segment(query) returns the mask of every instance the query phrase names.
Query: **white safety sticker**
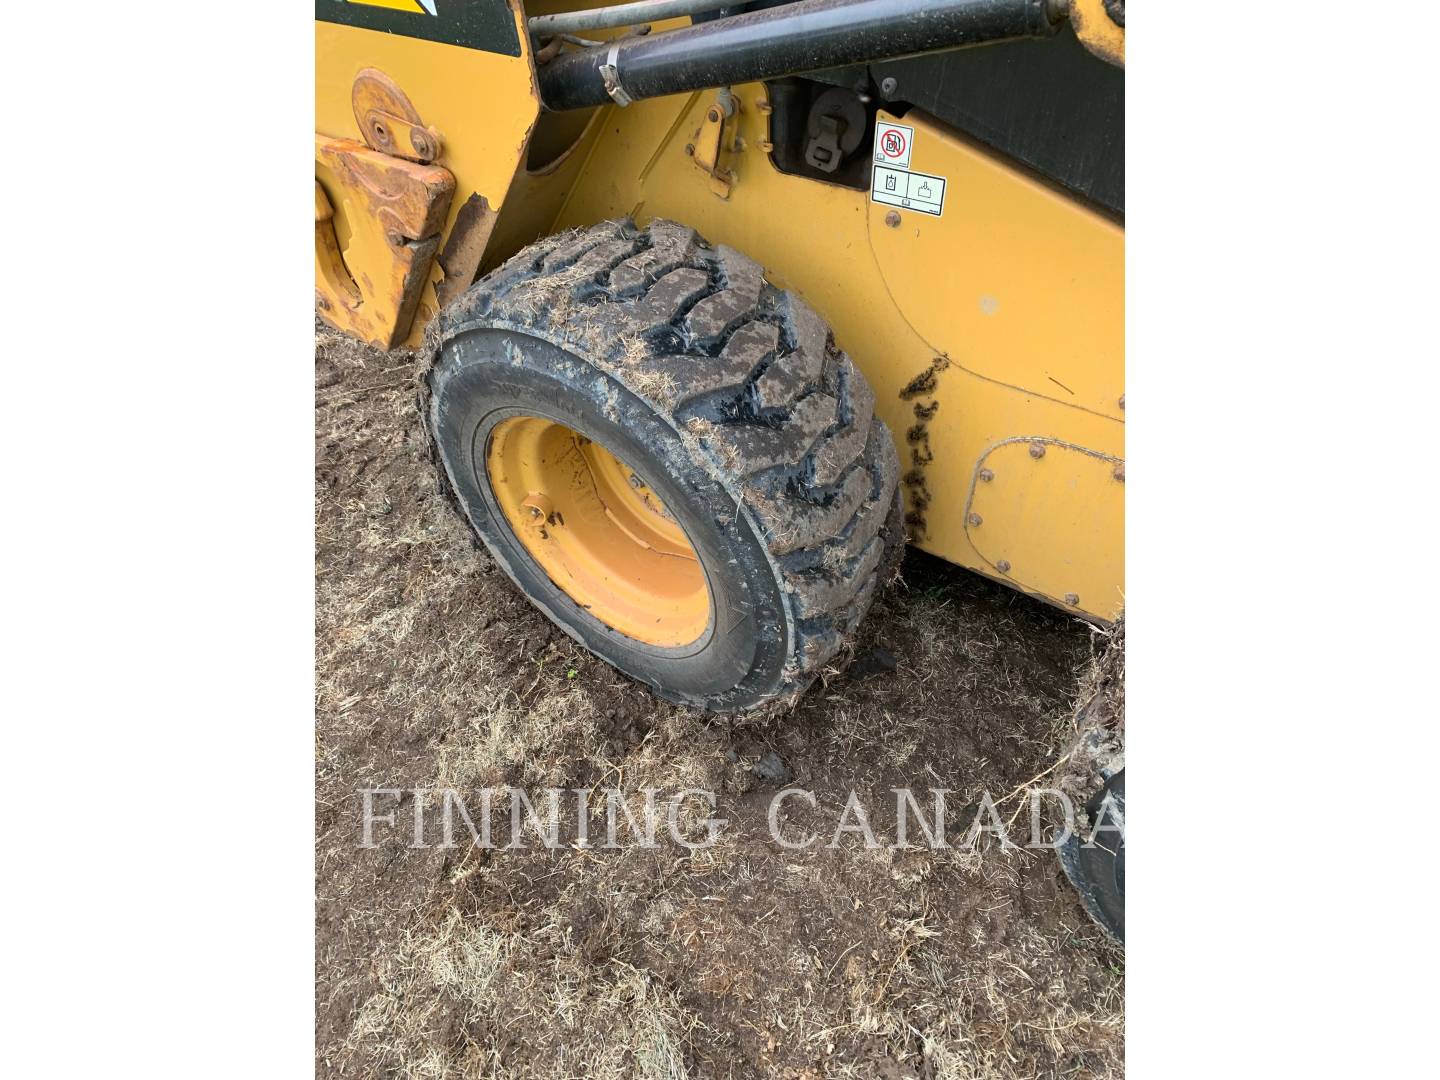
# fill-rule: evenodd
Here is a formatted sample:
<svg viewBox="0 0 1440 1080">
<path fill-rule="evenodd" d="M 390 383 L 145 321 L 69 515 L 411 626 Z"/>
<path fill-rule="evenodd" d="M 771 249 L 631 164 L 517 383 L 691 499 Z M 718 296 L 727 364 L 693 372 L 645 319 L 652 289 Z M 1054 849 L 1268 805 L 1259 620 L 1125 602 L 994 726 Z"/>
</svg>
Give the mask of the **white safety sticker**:
<svg viewBox="0 0 1440 1080">
<path fill-rule="evenodd" d="M 872 201 L 938 216 L 942 215 L 945 195 L 946 180 L 942 177 L 884 166 L 877 163 L 873 169 L 871 195 Z"/>
<path fill-rule="evenodd" d="M 911 127 L 877 120 L 874 146 L 876 163 L 909 170 L 915 130 Z"/>
</svg>

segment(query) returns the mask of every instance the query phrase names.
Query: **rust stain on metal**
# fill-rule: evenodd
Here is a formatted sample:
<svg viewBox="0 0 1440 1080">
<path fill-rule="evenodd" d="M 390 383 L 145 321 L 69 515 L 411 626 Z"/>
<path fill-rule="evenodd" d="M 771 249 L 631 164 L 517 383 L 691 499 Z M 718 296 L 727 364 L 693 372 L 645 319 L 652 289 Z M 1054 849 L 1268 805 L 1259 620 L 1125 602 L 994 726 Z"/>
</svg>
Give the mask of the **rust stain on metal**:
<svg viewBox="0 0 1440 1080">
<path fill-rule="evenodd" d="M 934 358 L 928 368 L 908 382 L 899 393 L 900 400 L 914 402 L 913 411 L 916 421 L 906 432 L 906 440 L 909 450 L 910 467 L 902 476 L 902 485 L 907 495 L 908 509 L 904 518 L 913 538 L 919 538 L 924 535 L 927 523 L 926 514 L 932 500 L 925 476 L 926 467 L 935 459 L 929 440 L 929 423 L 938 411 L 940 403 L 932 398 L 937 386 L 939 373 L 950 366 L 950 360 L 942 355 Z"/>
<path fill-rule="evenodd" d="M 341 259 L 337 264 L 338 242 L 332 250 L 319 225 L 321 184 L 317 177 L 317 293 L 328 303 L 319 306 L 324 320 L 385 350 L 396 346 L 406 337 L 431 267 L 455 185 L 453 176 L 442 167 L 417 163 L 381 153 L 353 140 L 316 135 L 316 162 L 332 206 L 340 209 L 350 233 Z M 360 299 L 344 287 L 344 280 L 352 278 Z"/>
<path fill-rule="evenodd" d="M 903 400 L 908 401 L 920 396 L 927 396 L 933 394 L 937 381 L 938 373 L 949 367 L 950 362 L 947 356 L 937 356 L 925 371 L 911 380 L 900 392 L 899 397 Z"/>
<path fill-rule="evenodd" d="M 498 218 L 484 196 L 474 192 L 457 213 L 456 220 L 438 257 L 438 261 L 445 278 L 436 288 L 436 294 L 441 308 L 446 307 L 465 292 L 474 281 Z"/>
<path fill-rule="evenodd" d="M 352 106 L 361 137 L 371 148 L 383 153 L 420 163 L 432 163 L 440 157 L 442 142 L 438 132 L 427 127 L 406 94 L 389 76 L 375 68 L 365 68 L 357 75 L 352 87 Z"/>
<path fill-rule="evenodd" d="M 551 38 L 539 49 L 534 53 L 534 62 L 537 67 L 545 65 L 559 54 L 564 44 L 563 38 L 556 36 Z"/>
</svg>

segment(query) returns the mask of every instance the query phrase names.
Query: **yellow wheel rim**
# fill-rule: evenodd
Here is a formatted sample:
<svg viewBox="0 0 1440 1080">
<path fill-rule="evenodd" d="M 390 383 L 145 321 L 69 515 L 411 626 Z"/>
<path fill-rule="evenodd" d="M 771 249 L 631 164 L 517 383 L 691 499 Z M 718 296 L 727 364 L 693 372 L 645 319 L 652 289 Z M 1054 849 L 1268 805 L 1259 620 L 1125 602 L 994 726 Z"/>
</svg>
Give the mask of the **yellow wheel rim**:
<svg viewBox="0 0 1440 1080">
<path fill-rule="evenodd" d="M 709 625 L 711 604 L 704 573 L 686 534 L 662 502 L 632 468 L 598 444 L 558 422 L 524 415 L 500 422 L 490 435 L 485 464 L 492 490 L 515 536 L 553 582 L 590 614 L 614 630 L 647 644 L 669 647 L 687 645 L 700 637 Z"/>
</svg>

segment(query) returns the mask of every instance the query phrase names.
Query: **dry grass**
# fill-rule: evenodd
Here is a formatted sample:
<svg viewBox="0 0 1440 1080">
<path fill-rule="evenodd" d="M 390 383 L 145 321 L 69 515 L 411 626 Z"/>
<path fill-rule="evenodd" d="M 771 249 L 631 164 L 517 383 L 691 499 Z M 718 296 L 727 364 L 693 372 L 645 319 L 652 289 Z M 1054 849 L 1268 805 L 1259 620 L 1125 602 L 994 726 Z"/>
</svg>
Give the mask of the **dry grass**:
<svg viewBox="0 0 1440 1080">
<path fill-rule="evenodd" d="M 317 1057 L 322 1075 L 369 1077 L 1014 1077 L 1119 1075 L 1122 1059 L 1122 958 L 1089 923 L 1048 855 L 1030 851 L 779 849 L 765 831 L 769 789 L 749 769 L 766 751 L 778 753 L 819 804 L 792 814 L 788 828 L 830 833 L 852 788 L 863 798 L 882 837 L 893 825 L 891 786 L 950 787 L 954 805 L 1011 791 L 1051 763 L 1069 721 L 1077 671 L 1089 657 L 1089 631 L 1018 596 L 919 558 L 907 562 L 908 586 L 883 597 L 854 644 L 861 654 L 879 643 L 896 655 L 897 671 L 858 682 L 832 670 L 787 716 L 737 725 L 660 703 L 550 627 L 502 576 L 437 496 L 414 428 L 413 375 L 406 356 L 378 354 L 325 332 L 317 335 Z M 728 825 L 715 846 L 692 853 L 677 845 L 604 851 L 407 849 L 403 830 L 382 830 L 377 848 L 359 849 L 359 788 L 618 787 L 627 792 L 715 789 Z"/>
<path fill-rule="evenodd" d="M 729 440 L 724 429 L 703 417 L 694 417 L 687 421 L 681 435 L 682 440 L 693 455 L 703 454 L 713 460 L 721 469 L 731 473 L 738 471 L 741 463 L 738 450 Z"/>
<path fill-rule="evenodd" d="M 689 1030 L 699 1022 L 645 972 L 620 962 L 598 969 L 568 940 L 567 929 L 556 920 L 524 934 L 498 932 L 453 910 L 422 936 L 408 936 L 387 960 L 376 990 L 362 1005 L 348 1040 L 340 1050 L 338 1065 L 369 1076 L 381 1071 L 418 1077 L 486 1076 L 623 1077 L 669 1080 L 687 1075 L 683 1053 Z M 506 1038 L 476 1038 L 476 1033 L 508 1031 L 528 1032 L 524 1056 L 509 1056 Z"/>
<path fill-rule="evenodd" d="M 618 366 L 629 369 L 625 372 L 627 385 L 637 394 L 648 401 L 663 404 L 675 401 L 680 395 L 680 389 L 669 373 L 642 366 L 650 352 L 641 338 L 631 338 L 625 342 L 616 362 Z"/>
</svg>

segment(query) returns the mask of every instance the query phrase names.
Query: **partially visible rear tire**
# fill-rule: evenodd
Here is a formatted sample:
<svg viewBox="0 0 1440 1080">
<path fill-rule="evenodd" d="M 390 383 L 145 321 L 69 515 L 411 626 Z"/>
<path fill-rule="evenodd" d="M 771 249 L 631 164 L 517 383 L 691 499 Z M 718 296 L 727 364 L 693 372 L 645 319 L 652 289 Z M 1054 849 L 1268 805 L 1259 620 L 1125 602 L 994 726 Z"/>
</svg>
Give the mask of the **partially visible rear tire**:
<svg viewBox="0 0 1440 1080">
<path fill-rule="evenodd" d="M 1124 840 L 1125 786 L 1124 769 L 1120 769 L 1092 798 L 1085 808 L 1091 823 L 1082 836 L 1072 837 L 1059 851 L 1061 863 L 1092 919 L 1117 943 L 1124 945 L 1125 844 Z"/>
<path fill-rule="evenodd" d="M 537 606 L 577 641 L 670 700 L 722 711 L 742 710 L 800 694 L 833 657 L 862 618 L 903 542 L 895 450 L 864 377 L 835 345 L 827 325 L 797 296 L 766 283 L 757 264 L 730 248 L 712 248 L 684 226 L 658 220 L 645 230 L 614 222 L 538 242 L 483 280 L 440 317 L 438 354 L 428 380 L 428 417 L 439 461 L 461 509 L 500 566 Z"/>
</svg>

